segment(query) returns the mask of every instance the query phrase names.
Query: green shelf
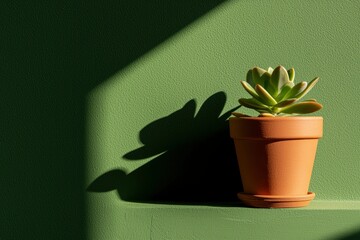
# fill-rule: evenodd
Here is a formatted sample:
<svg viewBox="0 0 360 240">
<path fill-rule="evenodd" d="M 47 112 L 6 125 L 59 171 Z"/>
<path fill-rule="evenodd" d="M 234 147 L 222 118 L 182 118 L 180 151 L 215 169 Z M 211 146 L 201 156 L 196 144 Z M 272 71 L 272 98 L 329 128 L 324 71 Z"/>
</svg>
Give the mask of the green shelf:
<svg viewBox="0 0 360 240">
<path fill-rule="evenodd" d="M 118 199 L 110 204 L 101 204 L 103 196 L 94 196 L 93 203 L 97 206 L 92 209 L 93 214 L 89 219 L 101 219 L 102 224 L 90 225 L 91 234 L 95 234 L 94 238 L 105 237 L 109 239 L 153 239 L 242 239 L 254 239 L 258 240 L 265 239 L 304 239 L 309 240 L 314 239 L 360 239 L 360 201 L 337 201 L 315 200 L 308 206 L 303 208 L 273 209 L 261 209 L 244 207 L 237 203 L 218 206 L 214 204 L 202 205 L 179 205 L 124 202 Z M 106 236 L 96 234 L 107 232 Z M 122 223 L 114 226 L 113 222 Z M 111 219 L 107 218 L 112 215 Z"/>
</svg>

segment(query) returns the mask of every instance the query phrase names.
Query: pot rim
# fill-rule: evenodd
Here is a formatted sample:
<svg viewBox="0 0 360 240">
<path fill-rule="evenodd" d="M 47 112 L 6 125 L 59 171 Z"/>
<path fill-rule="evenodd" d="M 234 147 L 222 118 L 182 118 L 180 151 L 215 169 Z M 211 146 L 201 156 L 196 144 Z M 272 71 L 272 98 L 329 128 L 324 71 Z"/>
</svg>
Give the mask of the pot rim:
<svg viewBox="0 0 360 240">
<path fill-rule="evenodd" d="M 255 140 L 272 139 L 317 139 L 322 137 L 323 133 L 323 117 L 319 116 L 302 116 L 298 117 L 232 117 L 229 119 L 230 125 L 230 134 L 233 139 L 251 139 Z"/>
<path fill-rule="evenodd" d="M 229 118 L 232 119 L 244 119 L 249 120 L 266 121 L 274 121 L 287 120 L 291 121 L 292 120 L 304 120 L 313 119 L 311 120 L 319 119 L 323 119 L 323 117 L 321 116 L 296 116 L 272 117 L 254 117 L 250 116 L 248 117 L 244 116 L 238 117 L 233 116 Z"/>
</svg>

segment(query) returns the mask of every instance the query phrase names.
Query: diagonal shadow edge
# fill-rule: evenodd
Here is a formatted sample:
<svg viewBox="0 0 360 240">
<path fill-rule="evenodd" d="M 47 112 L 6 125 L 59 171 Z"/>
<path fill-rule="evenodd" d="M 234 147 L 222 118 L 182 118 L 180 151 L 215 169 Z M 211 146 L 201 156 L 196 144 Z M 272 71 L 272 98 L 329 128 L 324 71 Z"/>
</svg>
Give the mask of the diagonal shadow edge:
<svg viewBox="0 0 360 240">
<path fill-rule="evenodd" d="M 144 55 L 207 14 L 226 2 L 228 0 L 190 1 L 173 2 L 165 1 L 157 1 L 153 0 L 147 1 L 135 0 L 137 1 L 111 1 L 104 9 L 104 4 L 99 2 L 91 4 L 91 8 L 82 13 L 83 18 L 77 24 L 81 35 L 89 35 L 93 36 L 79 46 L 84 59 L 88 59 L 92 66 L 87 69 L 89 75 L 95 77 L 86 91 L 89 92 L 102 82 L 128 66 Z M 82 28 L 81 26 L 84 22 L 97 23 L 90 28 Z M 99 49 L 96 51 L 86 51 L 89 49 Z M 101 65 L 101 71 L 98 65 L 100 63 L 106 63 Z"/>
<path fill-rule="evenodd" d="M 86 222 L 89 214 L 84 187 L 86 180 L 86 118 L 87 108 L 86 97 L 91 90 L 153 48 L 225 1 L 153 1 L 122 1 L 90 2 L 86 4 L 78 1 L 36 3 L 19 3 L 4 0 L 0 3 L 2 11 L 2 25 L 6 32 L 1 40 L 3 64 L 1 65 L 3 97 L 6 98 L 1 102 L 3 130 L 2 134 L 4 154 L 2 177 L 7 184 L 2 189 L 4 193 L 1 202 L 4 206 L 0 219 L 0 225 L 3 226 L 2 237 L 8 239 L 86 239 L 88 227 Z M 21 180 L 13 177 L 15 172 L 22 175 Z M 21 188 L 22 198 L 18 197 Z"/>
</svg>

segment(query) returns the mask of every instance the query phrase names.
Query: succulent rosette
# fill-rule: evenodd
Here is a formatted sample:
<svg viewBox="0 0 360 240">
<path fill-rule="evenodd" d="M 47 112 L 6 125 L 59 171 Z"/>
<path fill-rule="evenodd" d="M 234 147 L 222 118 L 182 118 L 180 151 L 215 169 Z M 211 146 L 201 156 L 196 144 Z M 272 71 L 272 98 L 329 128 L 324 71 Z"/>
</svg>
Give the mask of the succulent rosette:
<svg viewBox="0 0 360 240">
<path fill-rule="evenodd" d="M 244 88 L 253 98 L 240 98 L 239 102 L 242 106 L 253 109 L 259 112 L 262 117 L 285 116 L 312 113 L 321 109 L 323 106 L 314 99 L 302 100 L 305 95 L 312 89 L 319 80 L 318 76 L 308 83 L 304 81 L 295 84 L 294 80 L 295 78 L 295 72 L 294 68 L 287 70 L 282 66 L 279 66 L 274 69 L 270 67 L 266 70 L 258 67 L 249 70 L 246 77 L 246 81 L 241 81 L 241 83 Z M 243 115 L 234 113 L 234 115 Z"/>
</svg>

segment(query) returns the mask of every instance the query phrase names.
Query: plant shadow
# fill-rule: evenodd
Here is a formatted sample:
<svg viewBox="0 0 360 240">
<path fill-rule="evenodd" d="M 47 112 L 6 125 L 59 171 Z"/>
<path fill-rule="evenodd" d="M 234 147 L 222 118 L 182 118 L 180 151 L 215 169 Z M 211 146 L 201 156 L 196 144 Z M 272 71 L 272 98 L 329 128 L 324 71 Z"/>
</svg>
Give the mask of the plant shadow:
<svg viewBox="0 0 360 240">
<path fill-rule="evenodd" d="M 223 109 L 226 102 L 226 96 L 224 92 L 217 92 L 207 99 L 196 114 L 196 103 L 194 99 L 190 100 L 180 109 L 165 117 L 155 120 L 144 127 L 139 134 L 139 138 L 143 146 L 127 153 L 122 157 L 130 161 L 140 160 L 155 156 L 155 158 L 130 173 L 120 169 L 115 169 L 103 174 L 93 181 L 88 187 L 88 192 L 104 192 L 116 190 L 122 200 L 134 202 L 209 205 L 240 205 L 235 194 L 241 190 L 242 186 L 233 143 L 229 135 L 228 118 L 237 107 L 228 111 L 221 115 Z"/>
</svg>

